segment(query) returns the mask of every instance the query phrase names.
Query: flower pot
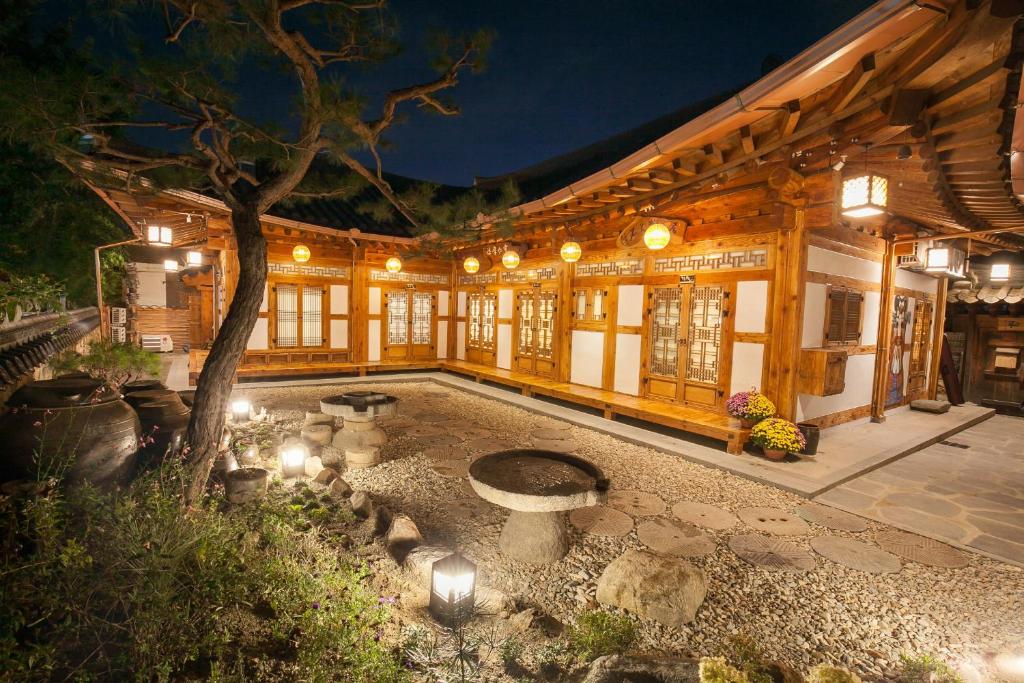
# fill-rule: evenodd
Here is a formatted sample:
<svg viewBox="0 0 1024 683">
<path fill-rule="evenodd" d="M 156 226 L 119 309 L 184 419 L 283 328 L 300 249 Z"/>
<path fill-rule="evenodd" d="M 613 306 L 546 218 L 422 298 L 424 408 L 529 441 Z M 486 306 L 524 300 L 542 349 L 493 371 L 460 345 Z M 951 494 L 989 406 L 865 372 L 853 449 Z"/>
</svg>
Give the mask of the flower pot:
<svg viewBox="0 0 1024 683">
<path fill-rule="evenodd" d="M 269 474 L 267 469 L 252 467 L 245 467 L 228 472 L 225 478 L 225 488 L 228 501 L 234 504 L 241 504 L 260 499 L 266 496 L 268 488 Z"/>
<path fill-rule="evenodd" d="M 741 427 L 745 429 L 751 429 L 756 425 L 758 421 L 754 419 L 750 418 L 740 417 L 740 423 Z"/>
<path fill-rule="evenodd" d="M 765 457 L 771 460 L 776 461 L 781 461 L 786 457 L 787 453 L 785 450 L 773 449 L 762 447 L 763 453 Z"/>
<path fill-rule="evenodd" d="M 820 438 L 820 427 L 812 423 L 798 423 L 797 427 L 803 434 L 806 440 L 806 444 L 801 454 L 811 456 L 816 455 L 816 453 Z"/>
</svg>

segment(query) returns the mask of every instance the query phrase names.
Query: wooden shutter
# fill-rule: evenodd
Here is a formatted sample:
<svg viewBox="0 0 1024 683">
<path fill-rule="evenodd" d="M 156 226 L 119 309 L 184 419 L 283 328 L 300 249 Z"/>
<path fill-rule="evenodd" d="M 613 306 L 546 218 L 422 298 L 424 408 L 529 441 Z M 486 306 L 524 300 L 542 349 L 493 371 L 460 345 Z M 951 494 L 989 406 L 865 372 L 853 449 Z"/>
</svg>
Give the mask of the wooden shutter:
<svg viewBox="0 0 1024 683">
<path fill-rule="evenodd" d="M 828 317 L 826 329 L 826 343 L 836 344 L 845 343 L 845 334 L 844 336 L 846 313 L 846 291 L 841 289 L 833 288 L 829 290 L 828 311 Z"/>
<path fill-rule="evenodd" d="M 843 340 L 846 343 L 854 343 L 859 342 L 861 326 L 861 316 L 863 296 L 860 292 L 852 291 L 847 290 L 846 294 L 845 317 L 845 326 Z"/>
</svg>

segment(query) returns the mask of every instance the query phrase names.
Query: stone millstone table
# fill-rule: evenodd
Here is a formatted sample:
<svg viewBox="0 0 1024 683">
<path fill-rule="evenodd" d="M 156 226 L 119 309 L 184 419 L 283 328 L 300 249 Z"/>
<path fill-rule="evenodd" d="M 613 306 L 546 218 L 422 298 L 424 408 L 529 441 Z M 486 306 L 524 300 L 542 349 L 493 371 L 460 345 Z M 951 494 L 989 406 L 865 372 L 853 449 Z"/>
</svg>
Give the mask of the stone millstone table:
<svg viewBox="0 0 1024 683">
<path fill-rule="evenodd" d="M 481 457 L 470 466 L 469 479 L 471 486 L 482 499 L 512 511 L 500 534 L 499 543 L 502 552 L 515 559 L 536 564 L 546 564 L 558 561 L 568 552 L 569 540 L 560 512 L 602 504 L 606 497 L 608 482 L 597 467 L 584 459 L 563 453 L 534 449 L 519 449 L 495 452 Z"/>
<path fill-rule="evenodd" d="M 345 452 L 346 466 L 351 469 L 362 469 L 372 467 L 380 462 L 380 447 L 387 442 L 386 434 L 375 422 L 375 418 L 395 415 L 398 407 L 398 397 L 370 391 L 354 391 L 321 399 L 320 406 L 323 413 L 344 419 L 342 429 L 334 435 L 332 446 Z"/>
</svg>

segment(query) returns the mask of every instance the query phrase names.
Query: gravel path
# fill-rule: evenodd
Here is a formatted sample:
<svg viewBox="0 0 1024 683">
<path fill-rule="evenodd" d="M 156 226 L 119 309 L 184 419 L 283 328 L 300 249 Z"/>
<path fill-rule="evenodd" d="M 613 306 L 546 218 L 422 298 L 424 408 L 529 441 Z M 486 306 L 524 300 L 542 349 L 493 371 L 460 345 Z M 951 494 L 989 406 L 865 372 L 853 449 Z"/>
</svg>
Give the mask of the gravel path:
<svg viewBox="0 0 1024 683">
<path fill-rule="evenodd" d="M 687 559 L 706 572 L 709 593 L 694 622 L 676 630 L 642 620 L 640 649 L 688 655 L 716 655 L 725 636 L 743 632 L 754 637 L 774 656 L 807 666 L 825 661 L 844 664 L 870 677 L 882 677 L 902 653 L 933 654 L 952 663 L 976 662 L 993 653 L 1017 652 L 1024 640 L 1024 570 L 972 554 L 967 567 L 948 570 L 905 561 L 896 573 L 870 574 L 828 561 L 811 549 L 810 539 L 826 535 L 845 537 L 874 545 L 874 533 L 890 528 L 870 520 L 864 533 L 841 531 L 810 523 L 810 534 L 783 537 L 814 555 L 816 569 L 801 573 L 773 572 L 755 567 L 738 558 L 726 545 L 732 535 L 757 533 L 741 521 L 729 529 L 702 529 L 717 547 L 709 554 Z M 354 489 L 370 491 L 376 500 L 414 519 L 428 543 L 456 546 L 480 566 L 481 581 L 505 592 L 523 606 L 534 606 L 566 623 L 593 604 L 597 579 L 605 566 L 628 548 L 645 550 L 634 529 L 622 537 L 586 534 L 569 525 L 573 545 L 567 557 L 556 564 L 538 567 L 507 560 L 498 553 L 497 540 L 506 511 L 478 500 L 460 474 L 465 468 L 435 467 L 441 461 L 421 455 L 428 446 L 397 423 L 385 428 L 391 439 L 383 450 L 384 463 L 374 468 L 344 474 Z M 578 446 L 576 454 L 594 462 L 611 481 L 612 489 L 656 493 L 668 505 L 659 515 L 634 520 L 673 519 L 671 506 L 685 501 L 708 504 L 733 512 L 753 506 L 780 508 L 793 513 L 807 500 L 777 489 L 573 425 L 569 433 Z M 398 395 L 402 415 L 435 413 L 453 421 L 453 435 L 468 424 L 492 430 L 493 438 L 521 446 L 530 445 L 530 433 L 543 425 L 536 414 L 500 402 L 429 383 L 379 383 L 359 386 Z M 319 397 L 352 388 L 326 385 L 246 390 L 257 406 L 266 406 L 297 431 L 305 411 L 317 411 Z"/>
</svg>

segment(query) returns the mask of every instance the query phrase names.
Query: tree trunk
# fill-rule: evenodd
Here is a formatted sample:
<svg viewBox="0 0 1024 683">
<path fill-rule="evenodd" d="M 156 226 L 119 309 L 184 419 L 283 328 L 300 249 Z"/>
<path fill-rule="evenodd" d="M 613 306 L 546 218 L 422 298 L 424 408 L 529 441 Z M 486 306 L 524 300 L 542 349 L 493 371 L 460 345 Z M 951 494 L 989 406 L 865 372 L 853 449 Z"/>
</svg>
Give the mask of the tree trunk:
<svg viewBox="0 0 1024 683">
<path fill-rule="evenodd" d="M 239 274 L 235 293 L 198 379 L 187 434 L 190 451 L 187 462 L 191 471 L 191 481 L 185 494 L 185 505 L 191 505 L 202 497 L 215 458 L 220 448 L 227 404 L 231 391 L 232 381 L 259 313 L 263 298 L 267 276 L 267 244 L 261 230 L 259 218 L 260 213 L 253 198 L 233 208 L 231 221 L 238 248 Z"/>
</svg>

